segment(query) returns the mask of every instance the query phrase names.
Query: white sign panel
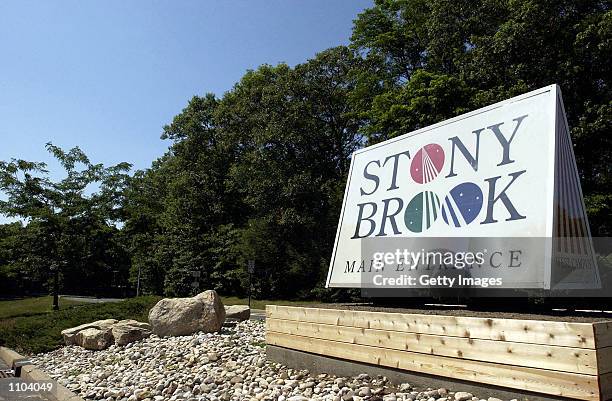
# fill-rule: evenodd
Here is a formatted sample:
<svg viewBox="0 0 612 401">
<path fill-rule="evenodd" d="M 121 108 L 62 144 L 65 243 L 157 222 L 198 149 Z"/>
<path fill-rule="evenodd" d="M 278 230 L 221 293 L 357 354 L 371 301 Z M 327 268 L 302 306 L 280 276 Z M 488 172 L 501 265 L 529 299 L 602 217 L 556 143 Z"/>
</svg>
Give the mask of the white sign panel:
<svg viewBox="0 0 612 401">
<path fill-rule="evenodd" d="M 373 287 L 391 285 L 406 287 L 449 286 L 448 282 L 420 281 L 424 275 L 428 279 L 447 276 L 477 287 L 485 278 L 491 287 L 510 288 L 593 288 L 599 284 L 576 167 L 559 89 L 553 85 L 526 94 L 357 151 L 353 155 L 327 283 L 331 287 Z"/>
</svg>

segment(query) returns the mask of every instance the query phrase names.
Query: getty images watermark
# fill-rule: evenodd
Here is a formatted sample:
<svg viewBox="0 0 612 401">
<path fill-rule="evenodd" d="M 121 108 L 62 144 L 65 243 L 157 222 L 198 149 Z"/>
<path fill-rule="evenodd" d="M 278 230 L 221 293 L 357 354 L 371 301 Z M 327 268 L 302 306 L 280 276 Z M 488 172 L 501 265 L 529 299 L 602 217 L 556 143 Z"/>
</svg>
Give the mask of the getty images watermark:
<svg viewBox="0 0 612 401">
<path fill-rule="evenodd" d="M 476 252 L 466 251 L 462 252 L 440 251 L 426 251 L 422 249 L 416 252 L 406 249 L 397 249 L 391 252 L 374 252 L 372 260 L 372 266 L 375 272 L 372 277 L 373 284 L 380 287 L 395 286 L 409 287 L 418 286 L 438 286 L 450 288 L 456 287 L 473 286 L 485 288 L 503 286 L 503 277 L 473 277 L 469 274 L 442 275 L 424 274 L 417 275 L 401 274 L 391 277 L 380 274 L 386 266 L 394 266 L 394 273 L 406 271 L 413 272 L 420 269 L 431 270 L 431 266 L 443 266 L 447 269 L 463 270 L 481 266 L 486 264 L 487 250 Z"/>
<path fill-rule="evenodd" d="M 347 280 L 357 278 L 359 287 L 368 290 L 366 295 L 373 297 L 480 297 L 504 297 L 523 296 L 527 293 L 546 297 L 567 296 L 570 282 L 573 293 L 591 297 L 609 297 L 612 286 L 612 275 L 598 273 L 612 271 L 612 238 L 593 238 L 592 242 L 582 237 L 571 238 L 561 237 L 386 237 L 360 240 L 359 255 L 354 252 L 336 263 L 339 272 L 347 278 L 346 286 L 355 285 Z M 541 268 L 550 265 L 550 270 Z"/>
</svg>

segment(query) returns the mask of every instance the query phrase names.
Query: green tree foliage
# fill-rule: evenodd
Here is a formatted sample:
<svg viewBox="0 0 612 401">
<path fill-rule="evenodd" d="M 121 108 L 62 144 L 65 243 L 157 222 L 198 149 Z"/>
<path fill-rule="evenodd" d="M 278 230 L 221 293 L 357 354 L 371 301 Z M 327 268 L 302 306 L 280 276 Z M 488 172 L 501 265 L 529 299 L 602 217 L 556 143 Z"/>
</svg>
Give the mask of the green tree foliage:
<svg viewBox="0 0 612 401">
<path fill-rule="evenodd" d="M 22 263 L 21 256 L 27 248 L 28 238 L 26 231 L 19 222 L 0 226 L 0 293 L 4 294 L 13 295 L 25 293 L 28 291 L 27 284 L 32 273 L 39 273 L 36 268 L 39 264 L 30 259 L 31 263 Z"/>
<path fill-rule="evenodd" d="M 19 287 L 30 286 L 32 291 L 41 290 L 50 276 L 50 267 L 59 268 L 63 279 L 63 290 L 69 292 L 95 292 L 112 284 L 113 275 L 118 282 L 119 276 L 126 267 L 126 255 L 117 239 L 120 230 L 114 225 L 121 217 L 121 205 L 130 164 L 123 163 L 110 167 L 91 163 L 85 154 L 77 147 L 67 152 L 51 144 L 47 144 L 47 150 L 60 162 L 66 173 L 65 178 L 55 181 L 50 178 L 45 164 L 15 159 L 8 161 L 0 161 L 0 189 L 6 194 L 7 200 L 0 200 L 0 212 L 11 217 L 21 218 L 26 225 L 19 223 L 3 226 L 0 235 L 0 239 L 3 243 L 0 260 L 2 264 L 1 271 Z"/>
<path fill-rule="evenodd" d="M 215 288 L 223 292 L 244 295 L 247 277 L 244 267 L 248 259 L 255 259 L 259 268 L 255 284 L 256 294 L 282 296 L 308 295 L 309 291 L 322 281 L 333 241 L 350 154 L 363 143 L 359 133 L 360 121 L 349 105 L 348 96 L 355 85 L 351 73 L 359 61 L 347 48 L 341 47 L 322 52 L 315 59 L 291 69 L 288 65 L 267 66 L 248 72 L 237 85 L 220 100 L 213 96 L 195 97 L 164 131 L 163 138 L 174 141 L 168 153 L 149 170 L 134 177 L 128 198 L 128 219 L 125 227 L 133 239 L 132 278 L 138 277 L 135 267 L 140 267 L 143 289 L 154 292 L 163 288 L 165 293 L 176 295 L 194 292 L 192 272 L 200 272 L 199 283 L 202 288 Z"/>
<path fill-rule="evenodd" d="M 231 223 L 240 221 L 242 212 L 239 197 L 226 187 L 229 166 L 233 159 L 232 149 L 224 144 L 213 118 L 218 102 L 213 95 L 193 98 L 183 112 L 175 117 L 172 123 L 164 127 L 163 139 L 171 139 L 173 143 L 167 154 L 155 163 L 151 169 L 135 175 L 128 190 L 125 232 L 131 239 L 132 270 L 131 274 L 132 282 L 136 283 L 140 270 L 142 289 L 146 292 L 183 295 L 195 292 L 202 288 L 214 287 L 225 292 L 236 292 L 235 280 L 228 280 L 224 270 L 235 267 L 235 261 L 228 265 L 226 259 L 229 255 L 228 247 L 233 241 L 234 233 Z M 194 273 L 199 273 L 200 287 L 193 289 Z"/>
<path fill-rule="evenodd" d="M 315 58 L 292 69 L 282 64 L 276 67 L 264 66 L 247 74 L 221 101 L 218 113 L 219 124 L 228 139 L 238 147 L 237 160 L 230 168 L 230 187 L 240 195 L 249 209 L 248 224 L 242 229 L 241 253 L 245 258 L 257 260 L 267 276 L 259 284 L 259 291 L 284 296 L 308 295 L 309 291 L 323 281 L 334 238 L 345 180 L 348 171 L 350 154 L 362 144 L 362 137 L 359 132 L 361 122 L 348 103 L 348 96 L 355 84 L 351 72 L 358 64 L 358 60 L 347 48 L 339 47 L 321 53 Z"/>
<path fill-rule="evenodd" d="M 171 263 L 163 259 L 163 242 L 160 238 L 161 234 L 163 205 L 162 201 L 165 197 L 166 191 L 160 170 L 164 163 L 165 157 L 153 163 L 151 168 L 146 171 L 137 171 L 130 180 L 126 190 L 124 209 L 126 220 L 122 231 L 131 261 L 130 275 L 129 280 L 138 293 L 142 291 L 151 294 L 162 294 L 165 268 Z"/>
</svg>

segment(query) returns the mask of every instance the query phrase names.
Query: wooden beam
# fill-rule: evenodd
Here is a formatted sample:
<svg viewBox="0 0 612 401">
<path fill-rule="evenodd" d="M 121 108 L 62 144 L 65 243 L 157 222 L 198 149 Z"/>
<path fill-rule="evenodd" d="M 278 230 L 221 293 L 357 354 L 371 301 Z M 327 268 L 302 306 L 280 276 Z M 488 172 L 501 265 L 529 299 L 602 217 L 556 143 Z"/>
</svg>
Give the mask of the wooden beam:
<svg viewBox="0 0 612 401">
<path fill-rule="evenodd" d="M 595 348 L 594 331 L 593 324 L 550 321 L 486 318 L 398 313 L 361 311 L 267 305 L 267 318 L 272 318 L 342 326 L 436 335 L 538 344 L 591 349 Z"/>
<path fill-rule="evenodd" d="M 506 387 L 522 390 L 592 401 L 599 401 L 599 384 L 596 376 L 569 373 L 467 360 L 388 349 L 363 345 L 353 344 L 273 332 L 266 332 L 266 340 L 268 344 L 334 357 L 400 369 L 407 370 Z"/>
<path fill-rule="evenodd" d="M 603 401 L 607 401 L 612 400 L 612 373 L 608 373 L 603 375 L 599 377 L 600 384 L 601 400 Z"/>
<path fill-rule="evenodd" d="M 493 362 L 503 361 L 504 364 L 562 371 L 567 372 L 594 375 L 598 373 L 597 355 L 595 350 L 534 344 L 508 342 L 465 338 L 413 333 L 395 332 L 375 329 L 370 329 L 267 318 L 266 325 L 268 331 L 363 345 L 406 351 L 480 361 Z"/>
<path fill-rule="evenodd" d="M 603 375 L 603 374 L 612 373 L 612 347 L 603 348 L 597 349 L 597 360 L 598 374 Z"/>
<path fill-rule="evenodd" d="M 593 324 L 595 333 L 596 348 L 601 348 L 612 347 L 612 320 L 607 322 L 597 322 Z"/>
</svg>

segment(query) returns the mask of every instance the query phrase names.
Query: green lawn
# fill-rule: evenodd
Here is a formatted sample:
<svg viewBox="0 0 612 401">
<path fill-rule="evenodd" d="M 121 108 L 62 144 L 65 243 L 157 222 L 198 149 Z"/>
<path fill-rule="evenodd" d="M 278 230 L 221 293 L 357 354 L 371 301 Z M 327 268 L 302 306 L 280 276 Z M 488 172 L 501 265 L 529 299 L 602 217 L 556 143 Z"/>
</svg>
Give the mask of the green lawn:
<svg viewBox="0 0 612 401">
<path fill-rule="evenodd" d="M 5 319 L 10 317 L 29 316 L 52 312 L 53 296 L 46 296 L 44 297 L 29 298 L 6 301 L 0 301 L 0 319 Z M 81 302 L 75 301 L 71 301 L 60 299 L 60 309 L 65 309 L 75 305 L 83 304 Z"/>
<path fill-rule="evenodd" d="M 149 309 L 162 298 L 158 296 L 147 296 L 127 299 L 123 301 L 110 303 L 85 303 L 60 299 L 60 311 L 52 311 L 52 297 L 47 297 L 30 298 L 8 301 L 0 301 L 0 344 L 25 354 L 31 354 L 50 351 L 64 345 L 60 333 L 64 329 L 102 319 L 133 319 L 147 322 Z M 265 309 L 266 304 L 299 305 L 307 304 L 312 302 L 252 300 L 251 307 L 255 309 Z M 243 304 L 248 304 L 248 298 L 222 297 L 224 305 Z"/>
<path fill-rule="evenodd" d="M 147 321 L 149 310 L 161 297 L 147 296 L 128 299 L 120 302 L 96 304 L 72 303 L 60 300 L 62 307 L 59 311 L 53 311 L 45 305 L 44 300 L 36 299 L 29 300 L 3 301 L 2 310 L 5 316 L 0 319 L 0 344 L 13 349 L 20 353 L 29 354 L 44 352 L 58 348 L 63 344 L 60 332 L 65 329 L 97 320 L 110 318 L 119 319 L 135 319 L 141 321 Z M 29 311 L 23 306 L 29 304 L 38 312 Z"/>
</svg>

